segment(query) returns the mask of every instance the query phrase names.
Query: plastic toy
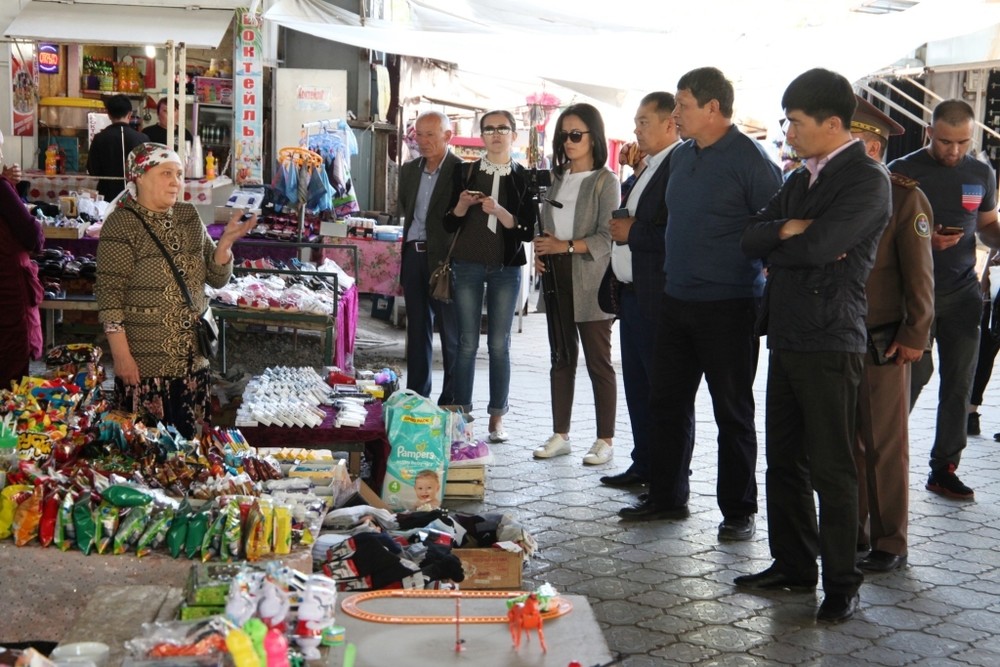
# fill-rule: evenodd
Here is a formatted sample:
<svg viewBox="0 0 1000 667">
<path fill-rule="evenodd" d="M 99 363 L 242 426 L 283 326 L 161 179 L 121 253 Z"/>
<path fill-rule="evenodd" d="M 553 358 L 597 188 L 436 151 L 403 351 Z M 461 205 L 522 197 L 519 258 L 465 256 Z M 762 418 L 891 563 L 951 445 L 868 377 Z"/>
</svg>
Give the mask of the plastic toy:
<svg viewBox="0 0 1000 667">
<path fill-rule="evenodd" d="M 288 656 L 288 644 L 287 640 L 282 632 L 276 629 L 272 629 L 267 632 L 264 641 L 264 645 L 266 653 L 266 663 L 267 667 L 288 667 L 289 663 Z"/>
<path fill-rule="evenodd" d="M 530 629 L 536 630 L 543 653 L 547 653 L 543 630 L 543 622 L 538 603 L 538 596 L 532 592 L 524 601 L 515 604 L 508 610 L 509 627 L 515 650 L 519 650 L 522 630 L 526 633 L 526 637 L 530 642 Z"/>
</svg>

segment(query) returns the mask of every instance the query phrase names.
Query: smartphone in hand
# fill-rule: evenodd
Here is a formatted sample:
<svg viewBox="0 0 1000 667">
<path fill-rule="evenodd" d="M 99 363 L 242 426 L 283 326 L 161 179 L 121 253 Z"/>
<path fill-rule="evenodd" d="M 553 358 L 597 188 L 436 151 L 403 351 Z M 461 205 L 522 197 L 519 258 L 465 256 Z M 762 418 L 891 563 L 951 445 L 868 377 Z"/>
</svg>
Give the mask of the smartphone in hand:
<svg viewBox="0 0 1000 667">
<path fill-rule="evenodd" d="M 622 219 L 630 217 L 631 215 L 628 208 L 620 208 L 612 211 L 612 219 Z"/>
<path fill-rule="evenodd" d="M 946 226 L 939 230 L 938 233 L 942 235 L 950 236 L 957 235 L 964 235 L 964 228 L 960 227 Z"/>
</svg>

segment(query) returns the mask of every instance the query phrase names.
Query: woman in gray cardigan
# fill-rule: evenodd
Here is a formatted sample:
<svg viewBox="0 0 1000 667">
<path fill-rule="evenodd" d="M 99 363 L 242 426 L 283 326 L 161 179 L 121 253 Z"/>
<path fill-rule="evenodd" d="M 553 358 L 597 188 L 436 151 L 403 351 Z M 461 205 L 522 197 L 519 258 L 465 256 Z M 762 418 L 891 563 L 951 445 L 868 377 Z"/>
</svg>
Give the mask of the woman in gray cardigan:
<svg viewBox="0 0 1000 667">
<path fill-rule="evenodd" d="M 534 458 L 549 458 L 569 454 L 571 450 L 569 437 L 578 353 L 582 346 L 594 393 L 598 437 L 582 461 L 589 465 L 599 465 L 611 460 L 616 413 L 617 391 L 616 375 L 611 362 L 611 334 L 613 316 L 602 311 L 597 302 L 598 288 L 611 259 L 610 215 L 620 202 L 619 180 L 606 167 L 608 153 L 603 121 L 597 109 L 588 104 L 574 104 L 565 109 L 557 120 L 553 144 L 554 181 L 541 212 L 541 236 L 534 241 L 536 270 L 542 274 L 552 360 L 550 379 L 554 434 L 534 452 Z"/>
</svg>

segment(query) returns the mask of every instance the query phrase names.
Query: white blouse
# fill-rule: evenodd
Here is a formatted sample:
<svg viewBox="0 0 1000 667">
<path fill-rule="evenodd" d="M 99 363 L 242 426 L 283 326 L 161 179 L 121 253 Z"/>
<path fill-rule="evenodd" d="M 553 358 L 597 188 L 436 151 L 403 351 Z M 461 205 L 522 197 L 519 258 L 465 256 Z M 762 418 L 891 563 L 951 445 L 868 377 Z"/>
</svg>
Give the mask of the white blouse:
<svg viewBox="0 0 1000 667">
<path fill-rule="evenodd" d="M 573 239 L 573 231 L 576 205 L 583 180 L 592 175 L 592 171 L 563 174 L 558 193 L 558 201 L 564 205 L 561 209 L 553 207 L 552 214 L 556 239 L 567 241 Z"/>
</svg>

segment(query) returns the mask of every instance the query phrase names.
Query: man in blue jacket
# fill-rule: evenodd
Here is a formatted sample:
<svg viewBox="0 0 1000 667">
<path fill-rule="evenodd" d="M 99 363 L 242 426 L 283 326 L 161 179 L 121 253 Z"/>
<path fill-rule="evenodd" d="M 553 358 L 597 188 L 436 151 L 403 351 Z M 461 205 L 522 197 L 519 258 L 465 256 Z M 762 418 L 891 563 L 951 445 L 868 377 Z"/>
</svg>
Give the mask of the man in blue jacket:
<svg viewBox="0 0 1000 667">
<path fill-rule="evenodd" d="M 857 101 L 850 83 L 842 75 L 823 69 L 812 69 L 797 77 L 786 89 L 782 101 L 788 124 L 787 139 L 806 164 L 793 172 L 773 199 L 754 219 L 743 234 L 742 247 L 748 257 L 764 259 L 770 268 L 761 321 L 770 352 L 766 402 L 766 477 L 769 541 L 773 564 L 763 572 L 736 577 L 737 586 L 760 590 L 813 589 L 817 581 L 817 555 L 822 555 L 824 598 L 816 619 L 835 623 L 850 618 L 857 608 L 862 575 L 856 565 L 858 486 L 852 451 L 855 430 L 857 395 L 867 346 L 865 289 L 879 240 L 891 214 L 890 183 L 886 169 L 867 156 L 864 144 L 851 137 L 850 128 Z M 812 493 L 819 494 L 819 525 Z"/>
</svg>

